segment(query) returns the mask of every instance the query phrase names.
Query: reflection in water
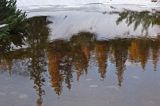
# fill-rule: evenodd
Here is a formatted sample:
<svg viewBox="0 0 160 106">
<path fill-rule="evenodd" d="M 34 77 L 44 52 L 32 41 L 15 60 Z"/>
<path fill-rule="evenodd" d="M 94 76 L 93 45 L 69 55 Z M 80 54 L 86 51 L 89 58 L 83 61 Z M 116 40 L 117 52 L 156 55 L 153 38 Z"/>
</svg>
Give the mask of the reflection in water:
<svg viewBox="0 0 160 106">
<path fill-rule="evenodd" d="M 127 39 L 118 39 L 111 41 L 111 44 L 110 42 L 112 50 L 114 58 L 116 69 L 117 73 L 116 71 L 118 82 L 118 84 L 120 87 L 123 80 L 123 75 L 125 68 L 125 63 L 127 59 L 128 54 L 129 40 Z"/>
<path fill-rule="evenodd" d="M 109 50 L 108 46 L 110 45 L 106 42 L 100 42 L 98 41 L 95 45 L 95 47 L 96 57 L 99 69 L 98 68 L 101 78 L 104 79 L 105 77 L 105 76 L 107 68 L 107 63 L 106 63 L 108 59 L 108 54 Z"/>
<path fill-rule="evenodd" d="M 46 68 L 47 63 L 46 58 L 46 49 L 48 44 L 48 40 L 49 30 L 46 25 L 48 24 L 47 17 L 35 17 L 27 20 L 28 24 L 29 23 L 27 28 L 26 31 L 28 35 L 26 40 L 25 43 L 27 43 L 28 47 L 29 48 L 24 49 L 20 49 L 15 51 L 12 51 L 2 54 L 0 58 L 1 59 L 0 64 L 1 62 L 0 67 L 3 67 L 4 70 L 9 70 L 10 74 L 13 69 L 14 71 L 13 73 L 17 73 L 15 71 L 19 71 L 14 69 L 13 63 L 16 62 L 15 59 L 18 61 L 19 60 L 27 64 L 25 64 L 28 68 L 24 71 L 28 71 L 30 76 L 30 79 L 34 81 L 34 87 L 36 90 L 38 98 L 37 99 L 37 106 L 40 106 L 42 103 L 42 95 L 44 95 L 45 91 L 43 90 L 43 86 L 45 81 L 44 74 L 45 73 L 47 69 Z M 17 66 L 15 67 L 21 67 L 17 63 Z M 25 66 L 21 66 L 23 67 Z"/>
<path fill-rule="evenodd" d="M 48 24 L 47 17 L 35 17 L 28 20 L 29 23 L 28 34 L 27 38 L 28 36 L 27 42 L 29 46 L 30 56 L 29 58 L 31 58 L 30 63 L 31 61 L 31 65 L 29 65 L 30 73 L 30 77 L 34 82 L 34 88 L 36 89 L 38 97 L 37 102 L 37 106 L 41 106 L 42 102 L 42 94 L 43 96 L 45 92 L 42 87 L 43 87 L 45 81 L 44 74 L 46 71 L 45 67 L 47 63 L 46 64 L 45 48 L 47 47 L 48 41 L 47 42 L 48 38 L 49 30 L 46 25 Z"/>
<path fill-rule="evenodd" d="M 24 48 L 13 51 L 9 51 L 1 54 L 0 57 L 0 70 L 9 70 L 9 72 L 14 74 L 14 68 L 20 66 L 12 64 L 17 61 L 21 61 L 26 63 L 27 67 L 25 71 L 29 72 L 30 79 L 34 81 L 34 87 L 37 93 L 37 106 L 41 105 L 43 100 L 42 97 L 45 93 L 43 88 L 45 83 L 45 74 L 47 70 L 49 74 L 50 83 L 57 95 L 61 95 L 65 83 L 68 89 L 72 89 L 71 88 L 73 80 L 73 73 L 77 74 L 77 81 L 81 80 L 80 79 L 81 75 L 87 74 L 89 70 L 88 67 L 96 64 L 97 70 L 99 74 L 101 80 L 106 78 L 107 71 L 111 70 L 109 67 L 110 62 L 115 65 L 115 70 L 119 86 L 122 86 L 123 78 L 126 67 L 127 62 L 135 63 L 139 63 L 144 71 L 148 60 L 152 60 L 153 65 L 154 67 L 154 71 L 156 71 L 159 58 L 160 44 L 160 40 L 158 36 L 154 38 L 149 38 L 145 37 L 139 38 L 118 38 L 106 40 L 97 40 L 95 33 L 85 32 L 81 32 L 77 34 L 73 35 L 69 41 L 63 40 L 57 40 L 49 42 L 48 38 L 49 34 L 49 30 L 47 26 L 49 23 L 46 17 L 34 17 L 27 20 L 28 24 L 26 31 L 28 35 L 25 39 L 25 44 L 29 46 L 24 49 Z M 145 24 L 144 28 L 147 28 L 151 23 L 159 25 L 159 20 L 153 15 L 151 22 L 145 23 L 149 21 L 143 20 L 143 15 L 149 13 L 143 12 L 142 14 L 128 11 L 120 14 L 120 19 L 118 19 L 118 23 L 125 18 L 128 17 L 129 24 L 135 21 L 136 27 L 138 26 L 140 21 Z M 96 62 L 92 60 L 96 58 Z"/>
<path fill-rule="evenodd" d="M 64 80 L 67 85 L 68 89 L 71 89 L 72 75 L 73 71 L 77 73 L 77 80 L 79 80 L 80 76 L 85 73 L 88 74 L 87 69 L 89 64 L 90 58 L 92 55 L 96 54 L 97 65 L 100 76 L 102 79 L 105 78 L 107 67 L 108 66 L 107 61 L 109 61 L 115 64 L 118 83 L 119 86 L 121 86 L 123 80 L 123 76 L 126 66 L 126 62 L 139 63 L 141 64 L 142 69 L 146 70 L 145 69 L 146 64 L 149 59 L 152 58 L 154 67 L 154 70 L 156 70 L 157 62 L 158 62 L 160 46 L 160 42 L 159 38 L 130 38 L 120 39 L 122 38 L 108 40 L 104 41 L 97 41 L 95 35 L 91 33 L 87 32 L 82 32 L 72 37 L 70 41 L 60 40 L 55 41 L 49 44 L 44 40 L 46 34 L 41 33 L 37 35 L 38 37 L 30 42 L 31 46 L 26 52 L 26 50 L 8 53 L 6 57 L 1 60 L 1 65 L 6 65 L 6 61 L 9 61 L 7 67 L 11 67 L 11 62 L 12 64 L 13 59 L 29 59 L 31 63 L 31 67 L 29 64 L 29 68 L 31 73 L 31 79 L 34 80 L 36 91 L 37 89 L 40 96 L 43 92 L 41 88 L 45 79 L 43 78 L 43 74 L 47 69 L 45 69 L 47 64 L 46 60 L 48 56 L 48 70 L 51 78 L 51 84 L 57 94 L 60 95 L 62 91 L 62 83 Z M 40 43 L 42 37 L 43 43 Z M 48 45 L 50 46 L 44 46 Z"/>
</svg>

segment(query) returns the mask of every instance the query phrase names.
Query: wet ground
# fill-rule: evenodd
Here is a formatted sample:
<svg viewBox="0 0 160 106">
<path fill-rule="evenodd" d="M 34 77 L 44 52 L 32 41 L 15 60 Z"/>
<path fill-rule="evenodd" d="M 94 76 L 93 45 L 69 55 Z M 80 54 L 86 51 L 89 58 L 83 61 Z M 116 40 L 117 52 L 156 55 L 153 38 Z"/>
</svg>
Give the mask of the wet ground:
<svg viewBox="0 0 160 106">
<path fill-rule="evenodd" d="M 27 37 L 12 39 L 12 43 L 10 45 L 0 44 L 0 106 L 78 106 L 154 106 L 160 106 L 160 60 L 160 14 L 159 9 L 135 11 L 123 9 L 120 11 L 116 11 L 115 7 L 111 6 L 109 11 L 99 10 L 99 9 L 92 11 L 86 11 L 86 9 L 78 10 L 70 10 L 65 11 L 63 10 L 51 11 L 43 10 L 42 12 L 35 10 L 28 13 L 27 26 Z M 15 46 L 14 44 L 18 44 L 20 46 Z M 21 41 L 23 38 L 23 44 Z"/>
</svg>

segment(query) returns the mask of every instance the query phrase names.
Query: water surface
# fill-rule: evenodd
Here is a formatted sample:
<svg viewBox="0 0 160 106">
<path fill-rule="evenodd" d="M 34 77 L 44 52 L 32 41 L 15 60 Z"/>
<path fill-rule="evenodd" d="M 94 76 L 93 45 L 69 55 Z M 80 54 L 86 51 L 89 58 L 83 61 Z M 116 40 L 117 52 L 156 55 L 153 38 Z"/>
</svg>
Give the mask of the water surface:
<svg viewBox="0 0 160 106">
<path fill-rule="evenodd" d="M 27 27 L 26 29 L 27 35 L 22 38 L 12 39 L 10 44 L 0 43 L 0 91 L 0 105 L 5 106 L 75 106 L 117 106 L 159 106 L 160 102 L 160 84 L 159 80 L 160 76 L 160 63 L 159 59 L 160 55 L 160 25 L 160 16 L 158 10 L 137 12 L 139 11 L 125 10 L 121 12 L 98 12 L 70 11 L 50 12 L 51 14 L 46 13 L 41 16 L 33 16 L 27 19 Z M 17 43 L 20 46 L 16 46 Z"/>
</svg>

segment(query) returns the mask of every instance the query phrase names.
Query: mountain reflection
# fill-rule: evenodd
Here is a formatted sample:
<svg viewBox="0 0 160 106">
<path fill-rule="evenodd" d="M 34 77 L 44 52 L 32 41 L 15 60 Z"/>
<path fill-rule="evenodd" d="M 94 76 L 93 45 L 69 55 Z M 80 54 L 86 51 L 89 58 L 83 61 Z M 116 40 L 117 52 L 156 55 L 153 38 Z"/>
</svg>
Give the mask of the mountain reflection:
<svg viewBox="0 0 160 106">
<path fill-rule="evenodd" d="M 23 71 L 28 74 L 22 74 L 25 76 L 29 76 L 31 80 L 33 80 L 34 84 L 34 88 L 36 91 L 38 97 L 37 101 L 37 105 L 40 106 L 42 103 L 42 97 L 45 93 L 44 88 L 46 79 L 45 74 L 48 73 L 51 86 L 57 95 L 61 95 L 64 86 L 71 90 L 73 79 L 73 74 L 77 74 L 75 75 L 78 82 L 83 74 L 88 74 L 91 70 L 87 67 L 91 67 L 96 64 L 97 70 L 95 69 L 99 75 L 99 78 L 103 80 L 106 78 L 107 72 L 111 70 L 109 66 L 111 63 L 115 65 L 115 71 L 117 78 L 117 85 L 122 87 L 124 72 L 127 66 L 126 67 L 127 62 L 131 62 L 132 64 L 136 63 L 140 64 L 142 69 L 145 70 L 148 60 L 152 60 L 154 72 L 157 70 L 157 64 L 159 60 L 160 48 L 160 40 L 159 36 L 152 38 L 147 37 L 133 38 L 119 38 L 104 40 L 98 40 L 96 34 L 88 32 L 80 32 L 72 36 L 69 41 L 65 40 L 56 40 L 52 42 L 48 40 L 50 30 L 47 26 L 49 23 L 46 17 L 34 17 L 27 20 L 28 26 L 26 30 L 27 34 L 25 41 L 27 48 L 18 49 L 13 51 L 6 51 L 0 55 L 0 70 L 7 70 L 11 74 L 18 73 L 21 71 L 20 67 L 24 67 L 24 65 L 14 64 L 13 63 L 21 62 L 27 66 Z M 137 13 L 128 12 L 126 13 L 122 13 L 122 18 L 117 21 L 119 22 L 125 18 L 128 17 L 128 20 L 129 24 L 133 22 L 137 19 Z M 143 20 L 145 24 L 143 28 L 147 28 L 151 23 L 160 25 L 156 15 L 152 21 L 153 22 L 145 23 L 149 21 Z M 141 17 L 135 23 L 137 28 L 139 21 L 143 21 Z M 127 14 L 132 14 L 133 18 L 129 18 Z M 149 14 L 145 12 L 142 16 L 145 14 Z"/>
</svg>

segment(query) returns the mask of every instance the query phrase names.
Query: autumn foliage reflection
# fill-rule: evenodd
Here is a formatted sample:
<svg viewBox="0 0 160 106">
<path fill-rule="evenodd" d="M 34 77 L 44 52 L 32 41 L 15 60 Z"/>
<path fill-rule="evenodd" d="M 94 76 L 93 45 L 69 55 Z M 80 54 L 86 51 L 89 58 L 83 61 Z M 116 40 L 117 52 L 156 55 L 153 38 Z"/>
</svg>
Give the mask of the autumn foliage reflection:
<svg viewBox="0 0 160 106">
<path fill-rule="evenodd" d="M 60 95 L 62 91 L 63 87 L 63 82 L 65 82 L 68 89 L 71 89 L 71 84 L 73 80 L 73 73 L 77 73 L 77 78 L 78 82 L 80 80 L 80 76 L 84 74 L 87 74 L 89 70 L 88 68 L 90 64 L 88 63 L 90 62 L 94 62 L 96 63 L 98 68 L 97 73 L 100 73 L 100 78 L 103 79 L 105 78 L 107 70 L 109 71 L 111 69 L 107 69 L 108 63 L 110 62 L 115 65 L 116 73 L 119 87 L 120 85 L 121 87 L 123 80 L 124 72 L 126 68 L 126 62 L 137 63 L 141 64 L 140 65 L 144 71 L 148 60 L 151 59 L 155 70 L 158 62 L 160 46 L 160 42 L 159 38 L 120 38 L 102 41 L 97 41 L 96 38 L 95 34 L 87 32 L 81 32 L 71 38 L 70 41 L 58 40 L 55 41 L 49 44 L 49 49 L 47 49 L 48 61 L 48 67 L 49 73 L 51 77 L 51 84 L 54 89 L 58 95 Z M 95 54 L 96 62 L 92 60 L 94 56 Z"/>
<path fill-rule="evenodd" d="M 124 72 L 127 66 L 126 65 L 127 62 L 135 63 L 139 63 L 144 71 L 148 60 L 152 60 L 153 66 L 154 71 L 156 71 L 157 64 L 159 59 L 160 49 L 160 38 L 149 38 L 145 37 L 141 38 L 120 38 L 100 41 L 96 39 L 96 35 L 92 33 L 86 32 L 82 32 L 73 36 L 69 41 L 61 40 L 56 40 L 51 43 L 45 42 L 43 43 L 49 43 L 45 46 L 33 46 L 27 51 L 23 50 L 18 50 L 14 52 L 7 53 L 7 56 L 4 56 L 0 61 L 1 62 L 0 67 L 2 68 L 11 69 L 12 64 L 11 64 L 14 59 L 22 58 L 24 59 L 31 58 L 32 65 L 33 71 L 31 71 L 31 78 L 37 80 L 36 76 L 43 76 L 43 71 L 45 66 L 44 61 L 47 61 L 48 58 L 48 70 L 50 77 L 50 83 L 57 95 L 60 95 L 64 86 L 63 82 L 65 83 L 67 88 L 70 89 L 73 81 L 73 73 L 77 73 L 77 80 L 80 80 L 81 75 L 87 74 L 89 70 L 88 67 L 93 64 L 88 64 L 94 61 L 98 68 L 97 73 L 100 73 L 100 78 L 103 79 L 106 77 L 107 71 L 111 71 L 108 67 L 108 63 L 111 63 L 115 65 L 115 70 L 117 77 L 119 87 L 122 86 Z M 96 61 L 91 60 L 95 57 Z M 44 80 L 41 77 L 39 81 Z M 44 56 L 47 55 L 47 58 Z M 44 39 L 41 40 L 44 41 Z M 34 51 L 37 50 L 37 52 Z M 32 48 L 33 47 L 33 51 Z"/>
</svg>

